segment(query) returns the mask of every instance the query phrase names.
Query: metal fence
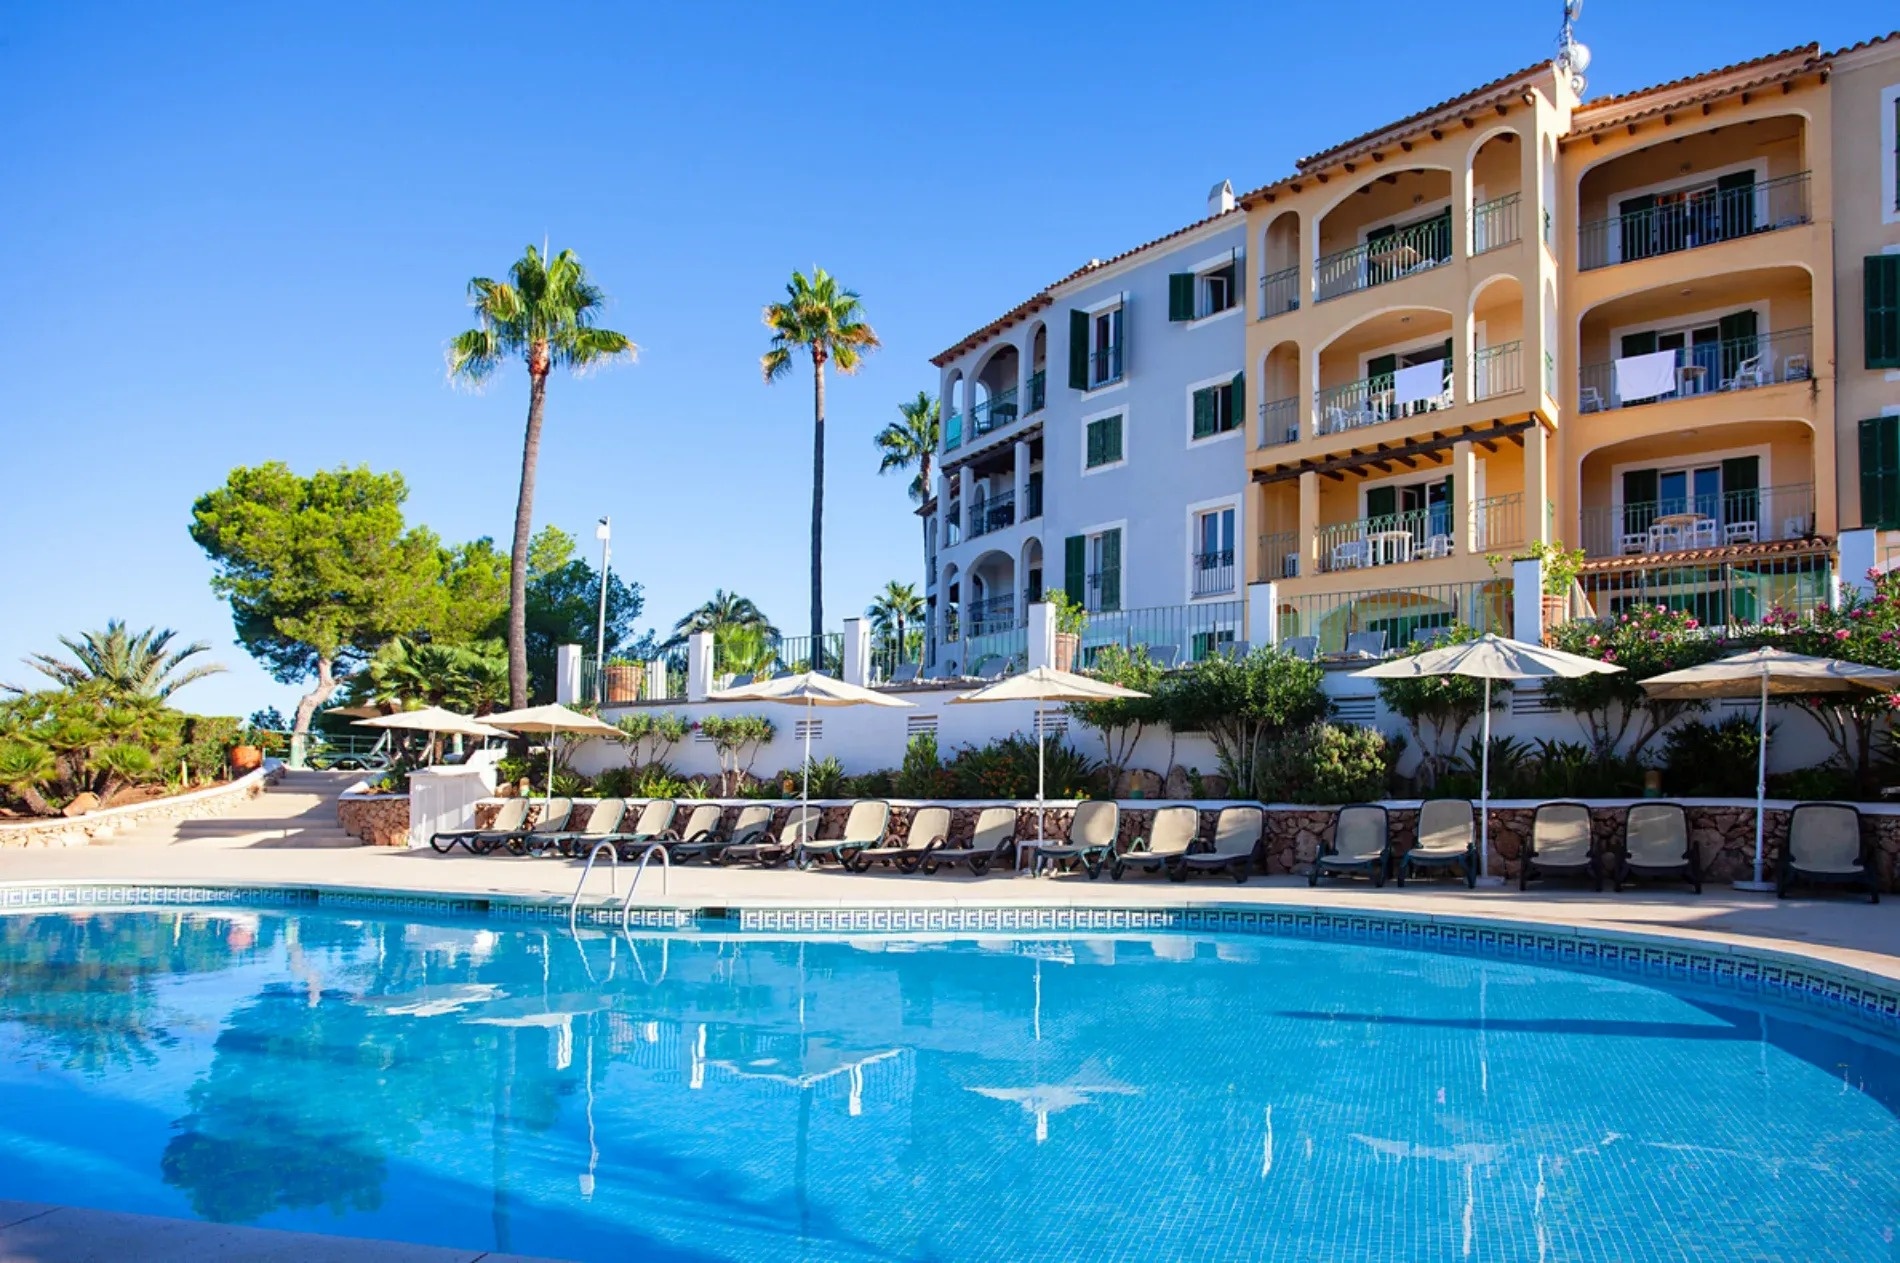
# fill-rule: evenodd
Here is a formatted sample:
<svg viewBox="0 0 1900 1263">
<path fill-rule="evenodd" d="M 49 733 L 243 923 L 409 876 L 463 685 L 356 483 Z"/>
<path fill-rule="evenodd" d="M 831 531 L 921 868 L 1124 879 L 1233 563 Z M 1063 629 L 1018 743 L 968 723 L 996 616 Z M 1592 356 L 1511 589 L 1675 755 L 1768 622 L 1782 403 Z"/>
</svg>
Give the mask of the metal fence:
<svg viewBox="0 0 1900 1263">
<path fill-rule="evenodd" d="M 1293 637 L 1316 637 L 1318 653 L 1343 653 L 1349 635 L 1383 634 L 1385 650 L 1402 649 L 1417 638 L 1460 622 L 1480 630 L 1508 634 L 1512 625 L 1514 584 L 1507 578 L 1455 584 L 1396 587 L 1283 597 L 1278 604 L 1279 634 L 1282 643 Z"/>
<path fill-rule="evenodd" d="M 1615 360 L 1583 366 L 1579 371 L 1579 405 L 1582 412 L 1597 412 L 1669 400 L 1760 388 L 1785 382 L 1806 381 L 1813 375 L 1812 327 L 1801 327 L 1773 332 L 1719 340 L 1674 349 L 1673 385 L 1660 392 L 1627 398 L 1619 383 Z"/>
<path fill-rule="evenodd" d="M 1260 426 L 1258 441 L 1258 446 L 1267 447 L 1296 442 L 1300 439 L 1300 421 L 1298 413 L 1298 401 L 1295 397 L 1261 402 L 1258 409 Z"/>
<path fill-rule="evenodd" d="M 1113 643 L 1124 647 L 1147 646 L 1154 655 L 1181 663 L 1199 660 L 1237 642 L 1241 635 L 1244 603 L 1236 600 L 1091 613 L 1081 637 L 1079 663 L 1086 666 L 1102 648 Z"/>
<path fill-rule="evenodd" d="M 1521 342 L 1513 341 L 1477 350 L 1473 355 L 1473 400 L 1483 400 L 1519 392 L 1524 389 Z"/>
<path fill-rule="evenodd" d="M 1810 221 L 1808 171 L 1772 180 L 1728 185 L 1720 181 L 1672 191 L 1665 197 L 1634 199 L 1648 203 L 1603 220 L 1587 222 L 1579 226 L 1579 268 L 1584 270 L 1711 245 L 1757 233 L 1797 226 Z"/>
<path fill-rule="evenodd" d="M 1450 221 L 1448 216 L 1417 224 L 1320 258 L 1316 265 L 1316 300 L 1323 301 L 1401 278 L 1450 259 L 1452 252 Z"/>
<path fill-rule="evenodd" d="M 1260 315 L 1262 319 L 1299 309 L 1299 268 L 1296 266 L 1264 275 L 1260 278 L 1261 302 Z"/>
<path fill-rule="evenodd" d="M 1578 579 L 1596 617 L 1610 618 L 1636 608 L 1662 606 L 1688 613 L 1705 627 L 1735 630 L 1756 624 L 1777 609 L 1804 616 L 1828 604 L 1833 562 L 1824 552 L 1810 555 L 1772 557 L 1702 565 L 1642 566 L 1588 571 Z"/>
<path fill-rule="evenodd" d="M 1813 484 L 1805 483 L 1759 488 L 1742 488 L 1716 494 L 1652 500 L 1586 508 L 1581 512 L 1581 546 L 1591 558 L 1648 555 L 1720 546 L 1800 539 L 1812 535 L 1814 519 Z"/>
<path fill-rule="evenodd" d="M 1519 222 L 1520 194 L 1512 194 L 1475 206 L 1472 217 L 1472 237 L 1471 254 L 1477 255 L 1518 242 L 1521 237 Z"/>
<path fill-rule="evenodd" d="M 1015 508 L 1014 491 L 1010 490 L 998 493 L 972 503 L 970 517 L 970 537 L 974 538 L 1009 527 L 1015 523 Z"/>
<path fill-rule="evenodd" d="M 639 661 L 610 657 L 603 672 L 595 655 L 583 654 L 580 664 L 578 701 L 584 704 L 628 704 L 638 702 L 680 700 L 686 696 L 687 658 L 682 651 L 650 661 Z"/>
</svg>

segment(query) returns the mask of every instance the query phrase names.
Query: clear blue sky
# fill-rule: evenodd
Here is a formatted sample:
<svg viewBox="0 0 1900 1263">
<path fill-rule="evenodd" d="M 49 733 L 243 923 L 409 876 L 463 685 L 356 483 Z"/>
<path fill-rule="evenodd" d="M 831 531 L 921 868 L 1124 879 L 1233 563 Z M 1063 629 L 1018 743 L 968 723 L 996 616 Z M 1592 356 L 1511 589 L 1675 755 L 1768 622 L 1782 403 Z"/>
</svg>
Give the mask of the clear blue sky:
<svg viewBox="0 0 1900 1263">
<path fill-rule="evenodd" d="M 99 4 L 14 5 L 0 34 L 0 224 L 12 264 L 0 334 L 0 446 L 7 474 L 0 496 L 0 680 L 26 681 L 19 656 L 115 616 L 211 640 L 232 673 L 179 695 L 191 708 L 228 713 L 291 699 L 239 651 L 187 528 L 190 502 L 237 464 L 280 459 L 303 471 L 347 462 L 403 471 L 412 489 L 408 513 L 451 540 L 510 531 L 526 392 L 518 369 L 475 396 L 445 384 L 443 343 L 467 322 L 466 279 L 501 272 L 529 240 L 575 249 L 615 300 L 608 320 L 643 347 L 638 365 L 552 385 L 536 515 L 588 539 L 600 513 L 616 520 L 616 569 L 646 586 L 647 622 L 665 626 L 720 585 L 752 596 L 789 632 L 805 627 L 810 436 L 809 376 L 768 389 L 759 382 L 760 311 L 794 268 L 820 263 L 861 292 L 885 349 L 830 392 L 826 621 L 834 627 L 891 577 L 921 582 L 920 534 L 899 478 L 877 478 L 870 437 L 903 399 L 938 383 L 928 357 L 1070 269 L 1199 218 L 1209 185 L 1229 177 L 1241 191 L 1287 172 L 1295 159 L 1551 54 L 1559 0 L 1511 0 L 1439 12 L 1391 2 L 876 5 L 849 13 L 767 4 Z M 1595 52 L 1590 95 L 1620 92 L 1812 40 L 1834 48 L 1890 28 L 1892 1 L 1589 0 L 1579 33 Z"/>
</svg>

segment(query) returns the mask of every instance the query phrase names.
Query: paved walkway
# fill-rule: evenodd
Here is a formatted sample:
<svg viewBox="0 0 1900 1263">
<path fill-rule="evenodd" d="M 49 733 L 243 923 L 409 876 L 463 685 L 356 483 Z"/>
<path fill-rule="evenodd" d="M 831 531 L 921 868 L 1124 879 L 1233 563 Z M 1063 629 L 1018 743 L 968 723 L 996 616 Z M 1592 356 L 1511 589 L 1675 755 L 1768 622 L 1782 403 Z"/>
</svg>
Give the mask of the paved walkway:
<svg viewBox="0 0 1900 1263">
<path fill-rule="evenodd" d="M 285 771 L 275 783 L 228 814 L 204 819 L 163 821 L 128 830 L 94 843 L 94 847 L 128 848 L 183 847 L 225 849 L 358 847 L 359 843 L 338 826 L 335 798 L 362 776 L 356 772 Z"/>
</svg>

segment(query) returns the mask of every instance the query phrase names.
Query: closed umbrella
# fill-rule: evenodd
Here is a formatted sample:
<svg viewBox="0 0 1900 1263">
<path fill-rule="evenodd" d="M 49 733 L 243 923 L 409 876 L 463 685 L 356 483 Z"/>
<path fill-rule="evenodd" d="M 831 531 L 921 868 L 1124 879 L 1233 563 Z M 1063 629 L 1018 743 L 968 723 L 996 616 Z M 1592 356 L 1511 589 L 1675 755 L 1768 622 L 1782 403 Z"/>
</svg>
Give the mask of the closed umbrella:
<svg viewBox="0 0 1900 1263">
<path fill-rule="evenodd" d="M 1085 702 L 1145 698 L 1147 694 L 1097 679 L 1044 666 L 1011 676 L 978 690 L 951 699 L 951 704 L 972 704 L 1027 701 L 1036 702 L 1036 730 L 1038 749 L 1038 844 L 1044 840 L 1043 821 L 1045 802 L 1045 749 L 1042 705 L 1048 702 Z"/>
<path fill-rule="evenodd" d="M 620 730 L 592 716 L 554 703 L 484 716 L 482 722 L 495 728 L 523 734 L 536 733 L 552 736 L 561 732 L 607 736 L 619 736 Z M 547 781 L 548 798 L 552 798 L 552 780 L 554 768 L 554 743 L 551 738 L 548 743 L 549 767 Z"/>
<path fill-rule="evenodd" d="M 1619 672 L 1624 668 L 1591 658 L 1488 633 L 1473 639 L 1391 659 L 1353 673 L 1357 677 L 1380 679 L 1461 676 L 1484 680 L 1481 756 L 1480 843 L 1480 879 L 1489 882 L 1488 865 L 1488 779 L 1492 684 L 1496 680 L 1571 678 L 1587 674 Z"/>
<path fill-rule="evenodd" d="M 1752 880 L 1734 882 L 1736 889 L 1767 892 L 1775 886 L 1764 879 L 1764 826 L 1766 761 L 1768 740 L 1767 707 L 1770 696 L 1887 692 L 1900 691 L 1900 672 L 1873 666 L 1762 648 L 1642 680 L 1642 687 L 1652 698 L 1680 700 L 1758 698 L 1759 722 L 1756 833 Z"/>
<path fill-rule="evenodd" d="M 740 687 L 709 693 L 708 700 L 726 702 L 759 702 L 779 704 L 801 704 L 807 709 L 804 736 L 804 771 L 800 805 L 808 805 L 812 722 L 811 710 L 815 707 L 836 707 L 862 705 L 903 708 L 911 708 L 912 704 L 882 693 L 815 672 L 805 672 Z"/>
</svg>

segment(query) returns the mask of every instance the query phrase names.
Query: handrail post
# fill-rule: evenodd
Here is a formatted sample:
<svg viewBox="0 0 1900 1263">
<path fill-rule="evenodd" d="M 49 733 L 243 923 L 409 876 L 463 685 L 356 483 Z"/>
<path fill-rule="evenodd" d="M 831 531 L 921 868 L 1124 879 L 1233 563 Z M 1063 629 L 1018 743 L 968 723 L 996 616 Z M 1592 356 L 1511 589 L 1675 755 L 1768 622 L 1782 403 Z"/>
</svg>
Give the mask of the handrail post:
<svg viewBox="0 0 1900 1263">
<path fill-rule="evenodd" d="M 574 894 L 570 903 L 570 926 L 577 918 L 579 900 L 599 855 L 603 849 L 608 853 L 610 860 L 610 897 L 617 895 L 617 871 L 619 859 L 617 847 L 612 842 L 600 842 L 595 845 L 590 852 Z"/>
<path fill-rule="evenodd" d="M 627 894 L 622 902 L 621 923 L 623 930 L 629 925 L 632 902 L 642 877 L 652 856 L 658 852 L 662 865 L 662 896 L 670 892 L 670 856 L 664 844 L 654 843 L 646 848 L 641 857 Z"/>
</svg>

